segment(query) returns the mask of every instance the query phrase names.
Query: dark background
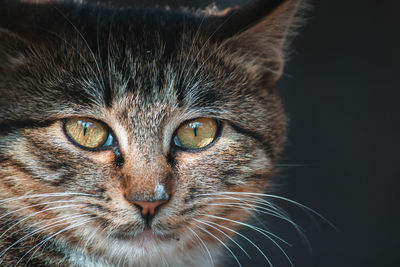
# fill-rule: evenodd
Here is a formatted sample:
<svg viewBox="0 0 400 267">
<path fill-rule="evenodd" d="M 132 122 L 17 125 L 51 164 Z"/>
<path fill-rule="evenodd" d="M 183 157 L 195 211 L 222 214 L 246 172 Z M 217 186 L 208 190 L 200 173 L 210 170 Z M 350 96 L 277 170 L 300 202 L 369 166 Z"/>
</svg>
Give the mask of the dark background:
<svg viewBox="0 0 400 267">
<path fill-rule="evenodd" d="M 283 162 L 310 164 L 302 167 L 293 167 L 283 173 L 286 183 L 283 194 L 309 206 L 321 213 L 336 225 L 337 231 L 331 229 L 319 221 L 322 231 L 311 227 L 309 219 L 302 217 L 295 221 L 306 228 L 313 250 L 312 256 L 296 252 L 291 253 L 297 266 L 400 266 L 399 255 L 399 203 L 400 170 L 399 166 L 400 138 L 400 74 L 400 1 L 313 1 L 308 22 L 292 45 L 294 52 L 286 70 L 287 76 L 283 78 L 280 87 L 291 120 L 288 144 Z"/>
<path fill-rule="evenodd" d="M 333 228 L 316 216 L 309 216 L 295 205 L 279 202 L 292 215 L 292 219 L 303 228 L 310 241 L 310 250 L 289 224 L 266 217 L 262 217 L 272 231 L 286 239 L 292 246 L 282 245 L 296 266 L 400 266 L 397 251 L 400 247 L 398 195 L 400 174 L 399 161 L 400 146 L 398 140 L 400 136 L 399 116 L 400 88 L 400 1 L 364 0 L 332 1 L 309 1 L 312 7 L 307 13 L 308 21 L 292 45 L 293 51 L 279 86 L 286 108 L 291 119 L 288 144 L 281 163 L 292 167 L 282 167 L 277 182 L 281 185 L 274 193 L 290 198 L 314 209 L 331 221 L 337 229 Z M 291 266 L 281 252 L 266 238 L 250 230 L 244 233 L 267 252 L 274 266 Z M 258 252 L 242 239 L 241 244 L 247 248 L 252 259 L 248 259 L 238 248 L 234 250 L 243 266 L 267 266 L 266 262 Z M 163 1 L 148 0 L 147 3 L 167 2 L 172 6 L 183 3 L 187 6 L 206 5 L 213 1 L 198 0 L 184 1 L 175 0 Z M 219 6 L 246 2 L 246 0 L 219 0 Z M 235 262 L 227 251 L 227 266 L 234 266 Z"/>
<path fill-rule="evenodd" d="M 303 226 L 310 241 L 313 252 L 309 254 L 302 243 L 294 238 L 295 234 L 289 234 L 287 239 L 294 242 L 288 252 L 296 266 L 400 266 L 399 255 L 399 188 L 400 170 L 399 166 L 400 138 L 400 74 L 400 1 L 372 1 L 353 0 L 349 1 L 311 1 L 312 9 L 307 13 L 308 21 L 292 44 L 293 52 L 279 87 L 291 120 L 289 134 L 289 141 L 282 162 L 289 164 L 304 164 L 304 166 L 286 168 L 280 175 L 284 182 L 278 193 L 307 205 L 320 213 L 337 226 L 336 231 L 317 218 L 318 227 L 298 209 L 292 212 L 294 221 Z M 281 259 L 276 262 L 276 266 L 290 266 Z M 245 266 L 251 266 L 249 261 Z"/>
</svg>

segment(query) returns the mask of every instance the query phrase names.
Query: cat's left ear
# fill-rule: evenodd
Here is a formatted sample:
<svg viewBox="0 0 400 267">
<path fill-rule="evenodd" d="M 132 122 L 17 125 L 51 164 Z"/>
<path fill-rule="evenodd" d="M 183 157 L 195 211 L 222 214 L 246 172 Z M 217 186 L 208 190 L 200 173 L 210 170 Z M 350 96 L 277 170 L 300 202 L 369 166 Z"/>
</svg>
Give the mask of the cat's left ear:
<svg viewBox="0 0 400 267">
<path fill-rule="evenodd" d="M 230 50 L 233 60 L 250 68 L 255 71 L 260 71 L 265 73 L 269 73 L 269 83 L 275 84 L 281 75 L 284 62 L 284 51 L 288 38 L 294 31 L 295 26 L 300 23 L 297 15 L 301 5 L 302 0 L 255 0 L 248 5 L 237 9 L 233 9 L 226 14 L 217 18 L 214 22 L 215 28 L 219 24 L 220 29 L 216 31 L 216 38 L 221 41 L 225 42 L 226 48 Z"/>
</svg>

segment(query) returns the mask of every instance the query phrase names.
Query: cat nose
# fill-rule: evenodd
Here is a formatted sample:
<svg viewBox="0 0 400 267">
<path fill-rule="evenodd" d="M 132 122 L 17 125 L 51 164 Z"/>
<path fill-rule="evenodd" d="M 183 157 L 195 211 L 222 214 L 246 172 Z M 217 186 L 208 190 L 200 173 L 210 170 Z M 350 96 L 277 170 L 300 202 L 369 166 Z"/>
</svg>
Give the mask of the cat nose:
<svg viewBox="0 0 400 267">
<path fill-rule="evenodd" d="M 135 201 L 129 201 L 132 203 L 140 209 L 143 218 L 149 218 L 154 217 L 156 209 L 163 204 L 167 202 L 167 200 L 146 201 L 133 200 Z"/>
<path fill-rule="evenodd" d="M 170 194 L 168 194 L 166 189 L 163 184 L 158 183 L 153 189 L 152 192 L 142 192 L 144 191 L 139 192 L 131 190 L 124 193 L 124 196 L 127 201 L 138 208 L 143 218 L 148 224 L 153 217 L 154 217 L 156 212 L 160 206 L 168 202 L 170 198 Z"/>
</svg>

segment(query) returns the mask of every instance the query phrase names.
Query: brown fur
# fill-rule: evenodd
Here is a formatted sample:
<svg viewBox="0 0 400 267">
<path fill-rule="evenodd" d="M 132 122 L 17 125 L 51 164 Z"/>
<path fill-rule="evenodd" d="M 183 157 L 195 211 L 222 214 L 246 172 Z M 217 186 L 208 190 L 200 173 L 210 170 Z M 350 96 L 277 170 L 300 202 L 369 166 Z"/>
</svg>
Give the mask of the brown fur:
<svg viewBox="0 0 400 267">
<path fill-rule="evenodd" d="M 44 266 L 81 266 L 93 261 L 98 265 L 116 265 L 120 259 L 125 266 L 162 266 L 162 256 L 173 265 L 193 265 L 201 247 L 193 231 L 211 247 L 221 246 L 215 238 L 201 230 L 200 226 L 226 242 L 228 238 L 213 227 L 199 224 L 197 220 L 205 220 L 237 230 L 240 224 L 207 215 L 243 222 L 248 218 L 254 201 L 245 198 L 240 192 L 262 193 L 270 182 L 285 139 L 286 119 L 281 103 L 274 87 L 282 72 L 284 43 L 299 4 L 296 0 L 276 1 L 258 1 L 245 12 L 264 11 L 252 20 L 244 11 L 230 10 L 217 16 L 207 15 L 203 17 L 178 11 L 121 9 L 91 6 L 77 7 L 63 4 L 21 5 L 6 3 L 8 13 L 0 12 L 0 94 L 0 181 L 1 213 L 11 215 L 1 217 L 0 262 L 5 265 L 29 263 Z M 115 146 L 95 151 L 82 149 L 69 141 L 63 129 L 63 120 L 73 117 L 85 117 L 104 122 L 111 130 L 117 142 Z M 200 117 L 210 117 L 221 121 L 221 133 L 216 142 L 208 148 L 192 152 L 174 147 L 172 140 L 175 131 L 183 122 Z M 155 187 L 162 184 L 169 199 L 157 209 L 154 217 L 147 226 L 138 209 L 129 199 L 155 201 Z M 157 256 L 141 234 L 148 225 L 157 237 L 156 246 L 169 246 Z M 232 198 L 243 199 L 247 204 L 241 208 L 212 205 L 232 202 Z M 128 255 L 129 250 L 149 249 L 141 255 Z M 203 194 L 218 194 L 225 191 L 234 192 L 227 198 Z M 70 191 L 74 194 L 57 194 Z M 30 238 L 22 238 L 31 232 Z M 40 226 L 49 226 L 40 231 Z"/>
</svg>

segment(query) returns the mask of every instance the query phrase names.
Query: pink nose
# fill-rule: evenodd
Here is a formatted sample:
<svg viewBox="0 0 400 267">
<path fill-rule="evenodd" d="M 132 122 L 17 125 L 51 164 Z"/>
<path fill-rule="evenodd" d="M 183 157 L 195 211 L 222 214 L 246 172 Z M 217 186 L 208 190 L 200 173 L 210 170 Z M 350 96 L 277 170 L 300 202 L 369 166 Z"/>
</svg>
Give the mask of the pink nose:
<svg viewBox="0 0 400 267">
<path fill-rule="evenodd" d="M 156 208 L 167 202 L 167 200 L 158 200 L 156 201 L 151 201 L 153 202 L 145 201 L 131 201 L 132 203 L 141 209 L 142 216 L 145 217 L 149 216 L 152 217 L 154 216 Z"/>
</svg>

